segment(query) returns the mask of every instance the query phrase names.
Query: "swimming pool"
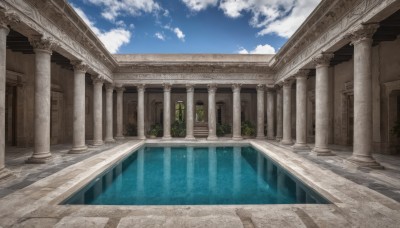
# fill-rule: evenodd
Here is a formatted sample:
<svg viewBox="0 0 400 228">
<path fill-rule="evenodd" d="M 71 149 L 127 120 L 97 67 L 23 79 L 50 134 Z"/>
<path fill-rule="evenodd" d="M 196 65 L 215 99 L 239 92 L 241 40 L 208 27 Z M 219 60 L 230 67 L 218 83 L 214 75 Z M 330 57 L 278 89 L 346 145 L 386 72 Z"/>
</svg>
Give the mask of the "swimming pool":
<svg viewBox="0 0 400 228">
<path fill-rule="evenodd" d="M 318 193 L 301 182 L 263 154 L 251 147 L 212 147 L 143 147 L 133 153 L 122 161 L 116 164 L 66 200 L 62 204 L 114 205 L 218 205 L 241 204 L 292 204 L 296 203 L 325 204 L 329 202 Z"/>
</svg>

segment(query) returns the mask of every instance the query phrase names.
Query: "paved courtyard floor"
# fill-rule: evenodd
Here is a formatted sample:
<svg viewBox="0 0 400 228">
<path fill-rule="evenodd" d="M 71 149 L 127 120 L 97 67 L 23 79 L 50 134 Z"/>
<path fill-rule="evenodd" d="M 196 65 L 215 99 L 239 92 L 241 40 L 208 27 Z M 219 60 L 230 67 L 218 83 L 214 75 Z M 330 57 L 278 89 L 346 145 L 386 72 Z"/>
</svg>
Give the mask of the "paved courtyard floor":
<svg viewBox="0 0 400 228">
<path fill-rule="evenodd" d="M 351 155 L 351 148 L 336 146 L 331 147 L 337 156 L 325 157 L 312 156 L 307 152 L 294 153 L 289 147 L 283 147 L 272 141 L 249 140 L 248 142 L 279 162 L 285 164 L 285 168 L 301 176 L 302 180 L 328 197 L 332 204 L 324 205 L 243 205 L 221 206 L 98 206 L 58 205 L 59 199 L 77 189 L 76 184 L 92 178 L 104 168 L 119 159 L 128 151 L 143 145 L 143 141 L 126 139 L 113 144 L 108 144 L 95 148 L 89 148 L 89 152 L 82 154 L 67 154 L 71 145 L 58 145 L 52 148 L 53 160 L 47 164 L 24 164 L 25 160 L 32 154 L 32 149 L 8 148 L 6 156 L 6 166 L 14 173 L 13 177 L 0 181 L 0 227 L 118 227 L 311 227 L 400 227 L 400 156 L 378 155 L 373 156 L 386 168 L 382 170 L 358 169 L 345 162 L 345 158 Z M 221 141 L 234 144 L 238 142 L 221 139 Z M 164 142 L 157 140 L 147 140 L 147 143 Z M 172 140 L 177 143 L 186 142 L 182 140 Z M 204 139 L 200 143 L 208 143 Z"/>
</svg>

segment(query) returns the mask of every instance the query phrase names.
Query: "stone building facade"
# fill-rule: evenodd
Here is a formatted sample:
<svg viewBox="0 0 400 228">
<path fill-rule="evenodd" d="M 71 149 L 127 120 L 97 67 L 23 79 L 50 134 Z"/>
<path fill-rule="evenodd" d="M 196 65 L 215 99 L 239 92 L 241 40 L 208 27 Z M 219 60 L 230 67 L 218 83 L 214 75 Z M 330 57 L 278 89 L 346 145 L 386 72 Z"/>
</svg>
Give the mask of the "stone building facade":
<svg viewBox="0 0 400 228">
<path fill-rule="evenodd" d="M 228 124 L 232 126 L 232 139 L 241 140 L 241 123 L 247 120 L 256 126 L 256 138 L 262 140 L 280 140 L 282 144 L 293 145 L 293 150 L 308 150 L 317 155 L 331 155 L 329 144 L 353 146 L 353 155 L 349 160 L 357 165 L 381 168 L 373 159 L 372 153 L 399 154 L 400 140 L 391 132 L 396 122 L 400 120 L 400 2 L 395 0 L 359 0 L 335 1 L 323 0 L 307 19 L 276 55 L 138 55 L 111 55 L 95 35 L 65 0 L 5 0 L 0 2 L 0 171 L 2 176 L 7 174 L 4 158 L 8 146 L 33 147 L 35 151 L 27 162 L 42 163 L 51 159 L 50 144 L 72 143 L 71 153 L 85 152 L 88 143 L 95 146 L 132 134 L 141 139 L 146 139 L 152 124 L 163 125 L 163 139 L 171 139 L 171 125 L 177 118 L 177 104 L 182 104 L 186 126 L 186 139 L 191 140 L 202 137 L 212 140 L 217 139 L 216 130 L 217 124 Z M 204 116 L 199 117 L 196 109 L 203 110 Z"/>
</svg>

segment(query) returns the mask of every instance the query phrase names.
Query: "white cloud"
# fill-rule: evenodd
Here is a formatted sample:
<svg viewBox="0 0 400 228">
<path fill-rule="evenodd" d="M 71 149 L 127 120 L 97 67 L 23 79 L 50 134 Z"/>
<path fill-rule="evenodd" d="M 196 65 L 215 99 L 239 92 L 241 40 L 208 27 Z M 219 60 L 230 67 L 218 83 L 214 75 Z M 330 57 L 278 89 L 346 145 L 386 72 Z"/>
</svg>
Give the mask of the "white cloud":
<svg viewBox="0 0 400 228">
<path fill-rule="evenodd" d="M 276 52 L 275 48 L 269 45 L 270 44 L 266 44 L 264 45 L 257 45 L 255 49 L 250 51 L 250 52 L 244 48 L 242 46 L 239 50 L 238 53 L 241 54 L 275 54 Z"/>
<path fill-rule="evenodd" d="M 136 16 L 142 13 L 149 13 L 158 12 L 161 8 L 159 4 L 153 0 L 85 0 L 98 6 L 104 7 L 103 8 L 102 16 L 108 20 L 113 21 L 119 16 L 124 13 Z"/>
<path fill-rule="evenodd" d="M 161 32 L 156 32 L 155 35 L 155 37 L 163 41 L 165 40 L 165 38 L 164 34 L 160 33 Z"/>
<path fill-rule="evenodd" d="M 191 10 L 197 12 L 205 9 L 210 6 L 218 6 L 224 13 L 228 17 L 233 18 L 237 18 L 243 15 L 243 13 L 250 13 L 251 15 L 250 26 L 261 29 L 258 33 L 258 35 L 275 34 L 282 37 L 287 38 L 291 36 L 304 21 L 321 0 L 180 0 Z"/>
<path fill-rule="evenodd" d="M 82 19 L 92 30 L 98 37 L 102 42 L 107 49 L 112 53 L 117 53 L 119 49 L 121 46 L 130 42 L 131 34 L 131 32 L 125 29 L 120 27 L 118 28 L 114 28 L 108 31 L 103 31 L 96 27 L 94 22 L 90 20 L 87 16 L 80 8 L 73 6 L 72 6 L 77 13 Z"/>
<path fill-rule="evenodd" d="M 180 41 L 185 41 L 185 35 L 177 26 L 173 31 L 176 35 L 178 39 L 182 40 Z"/>
<path fill-rule="evenodd" d="M 219 0 L 182 0 L 183 3 L 191 10 L 197 12 L 205 9 L 209 6 L 216 6 Z"/>
</svg>

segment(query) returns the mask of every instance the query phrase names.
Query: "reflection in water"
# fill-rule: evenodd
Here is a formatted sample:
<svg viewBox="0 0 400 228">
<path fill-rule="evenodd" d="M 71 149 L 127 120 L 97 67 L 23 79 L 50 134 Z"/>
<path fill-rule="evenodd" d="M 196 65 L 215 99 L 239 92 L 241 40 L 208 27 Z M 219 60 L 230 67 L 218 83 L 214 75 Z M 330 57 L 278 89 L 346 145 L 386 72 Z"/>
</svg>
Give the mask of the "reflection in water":
<svg viewBox="0 0 400 228">
<path fill-rule="evenodd" d="M 66 204 L 142 205 L 172 205 L 205 204 L 277 204 L 300 203 L 328 203 L 325 199 L 290 175 L 284 170 L 262 154 L 250 147 L 212 147 L 206 148 L 180 147 L 176 148 L 167 147 L 163 148 L 142 148 L 123 161 L 117 164 L 114 168 L 97 178 L 93 182 L 69 199 Z"/>
</svg>

